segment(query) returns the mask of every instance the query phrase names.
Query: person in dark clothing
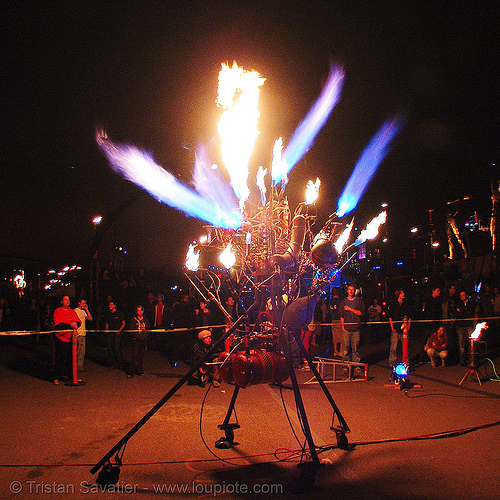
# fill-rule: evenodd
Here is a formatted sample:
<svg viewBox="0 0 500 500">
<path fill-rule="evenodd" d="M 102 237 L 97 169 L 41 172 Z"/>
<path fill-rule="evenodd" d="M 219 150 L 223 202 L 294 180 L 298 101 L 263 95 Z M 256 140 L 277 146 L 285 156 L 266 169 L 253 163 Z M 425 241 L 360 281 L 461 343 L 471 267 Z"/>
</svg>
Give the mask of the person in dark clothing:
<svg viewBox="0 0 500 500">
<path fill-rule="evenodd" d="M 199 305 L 196 311 L 197 326 L 208 326 L 213 324 L 213 318 L 212 320 L 213 315 L 210 306 L 212 305 L 208 302 L 203 300 L 199 302 Z"/>
<path fill-rule="evenodd" d="M 397 356 L 397 349 L 399 341 L 402 337 L 405 318 L 407 321 L 408 332 L 411 324 L 411 307 L 405 299 L 405 291 L 399 288 L 396 292 L 396 300 L 389 306 L 389 322 L 391 330 L 391 339 L 389 359 L 389 363 L 392 364 L 396 362 Z"/>
<path fill-rule="evenodd" d="M 150 325 L 154 325 L 155 315 L 155 309 L 156 303 L 154 294 L 152 292 L 148 292 L 147 299 L 145 303 L 144 310 L 144 316 L 148 318 Z"/>
<path fill-rule="evenodd" d="M 167 356 L 172 365 L 176 365 L 179 358 L 189 364 L 192 353 L 192 346 L 194 342 L 194 329 L 196 326 L 196 313 L 192 303 L 188 294 L 182 296 L 180 301 L 175 303 L 172 308 L 172 325 L 174 329 L 181 329 L 181 331 L 169 334 L 167 345 Z"/>
<path fill-rule="evenodd" d="M 110 369 L 124 369 L 125 366 L 121 349 L 121 333 L 125 327 L 126 323 L 124 315 L 122 311 L 118 310 L 115 303 L 112 300 L 109 304 L 109 310 L 106 316 L 106 320 L 105 327 L 107 334 L 106 338 L 107 342 L 108 353 L 111 359 L 111 364 Z"/>
<path fill-rule="evenodd" d="M 434 287 L 431 292 L 431 296 L 425 300 L 423 308 L 423 313 L 424 319 L 433 321 L 426 324 L 426 330 L 433 332 L 437 330 L 440 325 L 442 321 L 443 315 L 443 302 L 441 296 L 441 291 L 440 287 Z"/>
<path fill-rule="evenodd" d="M 339 314 L 341 322 L 342 334 L 343 341 L 342 346 L 342 361 L 349 361 L 360 362 L 360 356 L 358 352 L 358 348 L 360 339 L 361 327 L 361 319 L 365 311 L 364 303 L 360 297 L 356 297 L 355 292 L 355 286 L 351 284 L 347 286 L 347 297 L 341 303 L 339 307 Z"/>
<path fill-rule="evenodd" d="M 133 343 L 133 356 L 132 361 L 129 367 L 128 376 L 129 378 L 134 376 L 135 374 L 140 376 L 144 374 L 143 362 L 146 350 L 148 337 L 150 333 L 150 324 L 148 318 L 144 316 L 144 308 L 140 305 L 136 307 L 136 313 L 131 320 L 130 325 L 130 330 L 132 331 Z"/>
<path fill-rule="evenodd" d="M 220 387 L 220 380 L 217 378 L 216 373 L 217 367 L 202 365 L 193 375 L 190 381 L 190 385 L 200 385 L 201 387 L 205 387 L 206 383 L 213 381 L 214 387 Z M 198 340 L 194 346 L 192 362 L 194 364 L 200 361 L 208 352 L 212 347 L 212 339 L 210 330 L 201 330 L 198 335 Z M 216 359 L 218 355 L 214 355 L 214 359 Z"/>
</svg>

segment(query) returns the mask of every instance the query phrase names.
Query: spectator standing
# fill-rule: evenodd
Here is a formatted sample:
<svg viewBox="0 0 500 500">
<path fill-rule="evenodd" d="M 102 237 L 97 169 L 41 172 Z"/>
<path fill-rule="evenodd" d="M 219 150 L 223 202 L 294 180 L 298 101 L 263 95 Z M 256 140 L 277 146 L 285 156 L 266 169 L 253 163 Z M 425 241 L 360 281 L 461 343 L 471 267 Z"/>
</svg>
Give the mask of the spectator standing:
<svg viewBox="0 0 500 500">
<path fill-rule="evenodd" d="M 69 296 L 65 295 L 61 299 L 61 306 L 54 311 L 53 316 L 54 329 L 59 330 L 54 335 L 55 363 L 53 384 L 58 385 L 60 379 L 68 377 L 72 371 L 71 346 L 71 342 L 73 330 L 77 329 L 80 324 L 80 320 L 76 313 L 70 306 L 70 300 Z"/>
<path fill-rule="evenodd" d="M 169 314 L 168 306 L 164 303 L 164 294 L 159 293 L 156 298 L 156 304 L 154 308 L 154 322 L 153 324 L 155 328 L 165 328 L 170 325 Z"/>
<path fill-rule="evenodd" d="M 339 290 L 336 286 L 332 291 L 332 297 L 329 303 L 329 308 L 331 320 L 332 341 L 333 347 L 333 357 L 340 358 L 342 355 L 343 348 L 342 347 L 343 343 L 342 340 L 342 329 L 339 311 L 340 306 L 342 299 L 339 294 Z"/>
<path fill-rule="evenodd" d="M 423 313 L 424 319 L 429 320 L 426 324 L 426 329 L 432 332 L 436 331 L 441 324 L 443 316 L 443 302 L 441 296 L 441 288 L 437 286 L 432 289 L 430 297 L 424 301 L 423 309 Z"/>
<path fill-rule="evenodd" d="M 370 339 L 371 343 L 376 343 L 378 340 L 378 333 L 380 328 L 379 321 L 380 323 L 382 309 L 379 303 L 377 298 L 373 298 L 372 302 L 368 308 L 368 319 L 369 323 L 373 323 L 370 326 Z"/>
<path fill-rule="evenodd" d="M 395 364 L 397 357 L 397 352 L 398 344 L 402 337 L 405 318 L 407 321 L 407 328 L 409 333 L 411 322 L 411 307 L 405 299 L 405 291 L 399 288 L 396 292 L 396 299 L 389 307 L 389 321 L 391 332 L 391 338 L 389 358 L 389 364 Z"/>
<path fill-rule="evenodd" d="M 84 367 L 84 362 L 86 350 L 86 321 L 92 321 L 92 316 L 89 310 L 87 303 L 85 299 L 80 299 L 75 310 L 76 313 L 79 318 L 81 323 L 78 329 L 77 365 L 78 371 L 83 372 L 87 370 Z"/>
<path fill-rule="evenodd" d="M 342 361 L 349 361 L 360 362 L 360 357 L 358 352 L 359 340 L 360 342 L 361 318 L 365 312 L 364 301 L 355 295 L 355 285 L 349 284 L 347 288 L 347 297 L 341 303 L 339 309 L 343 339 L 343 344 Z"/>
<path fill-rule="evenodd" d="M 156 303 L 154 306 L 154 312 L 152 325 L 154 329 L 168 329 L 170 326 L 170 314 L 169 305 L 164 303 L 164 294 L 158 293 L 156 297 Z M 152 342 L 157 350 L 161 352 L 165 352 L 167 343 L 166 337 L 167 333 L 154 332 L 152 336 L 153 342 Z"/>
<path fill-rule="evenodd" d="M 109 301 L 109 310 L 106 317 L 105 327 L 107 334 L 106 338 L 108 351 L 111 361 L 110 369 L 124 369 L 125 366 L 121 349 L 121 341 L 122 339 L 121 334 L 126 324 L 125 318 L 123 312 L 117 309 L 116 305 L 113 301 Z"/>
<path fill-rule="evenodd" d="M 144 374 L 144 369 L 143 365 L 147 344 L 147 340 L 150 333 L 150 324 L 148 319 L 144 314 L 144 309 L 140 304 L 136 308 L 136 313 L 132 318 L 130 324 L 130 328 L 133 340 L 133 355 L 131 364 L 127 375 L 130 379 L 135 374 L 141 376 Z"/>
<path fill-rule="evenodd" d="M 224 306 L 227 312 L 231 317 L 233 321 L 234 322 L 237 317 L 236 304 L 233 296 L 231 295 L 227 297 L 227 298 Z"/>
<path fill-rule="evenodd" d="M 150 325 L 154 325 L 155 319 L 155 307 L 156 303 L 155 300 L 155 296 L 152 292 L 148 292 L 147 299 L 144 308 L 144 314 L 148 319 Z"/>
<path fill-rule="evenodd" d="M 199 302 L 199 306 L 196 310 L 197 320 L 197 326 L 211 326 L 212 320 L 212 313 L 210 308 L 210 304 L 202 300 Z"/>
<path fill-rule="evenodd" d="M 194 344 L 194 329 L 196 326 L 196 314 L 195 309 L 191 303 L 189 295 L 184 294 L 179 302 L 175 303 L 172 308 L 172 315 L 173 327 L 176 329 L 182 329 L 182 331 L 169 334 L 169 340 L 167 354 L 172 365 L 176 366 L 179 357 L 182 357 L 184 362 L 188 363 L 189 359 L 192 354 L 192 347 Z"/>
<path fill-rule="evenodd" d="M 443 315 L 442 314 L 443 321 L 449 319 L 453 321 L 446 322 L 447 328 L 447 334 L 451 336 L 455 329 L 455 324 L 454 320 L 456 319 L 457 304 L 459 299 L 456 292 L 456 287 L 454 284 L 450 284 L 448 288 L 448 292 L 447 297 L 443 301 L 442 305 Z"/>
</svg>

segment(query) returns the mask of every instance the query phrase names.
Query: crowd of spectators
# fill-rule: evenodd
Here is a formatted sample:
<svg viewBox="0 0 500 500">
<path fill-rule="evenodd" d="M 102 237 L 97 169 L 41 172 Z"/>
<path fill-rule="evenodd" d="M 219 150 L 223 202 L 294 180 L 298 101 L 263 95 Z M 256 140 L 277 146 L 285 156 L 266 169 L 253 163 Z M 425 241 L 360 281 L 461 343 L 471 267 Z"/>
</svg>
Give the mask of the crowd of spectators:
<svg viewBox="0 0 500 500">
<path fill-rule="evenodd" d="M 404 318 L 409 318 L 412 334 L 423 336 L 422 351 L 426 357 L 427 339 L 441 327 L 445 327 L 448 344 L 448 361 L 466 364 L 468 343 L 467 339 L 479 319 L 485 318 L 489 326 L 485 336 L 490 348 L 498 347 L 499 341 L 500 294 L 497 285 L 485 283 L 480 291 L 462 290 L 458 282 L 440 286 L 413 287 L 390 292 L 388 297 L 368 296 L 358 287 L 352 295 L 346 294 L 351 287 L 333 289 L 318 301 L 308 339 L 308 348 L 313 356 L 328 353 L 333 357 L 338 356 L 344 359 L 359 360 L 358 347 L 365 343 L 376 343 L 391 339 L 389 362 L 395 362 Z M 157 350 L 166 356 L 173 366 L 180 361 L 190 364 L 200 328 L 210 328 L 216 340 L 222 333 L 226 319 L 220 311 L 193 293 L 178 292 L 174 296 L 170 288 L 159 285 L 147 289 L 120 284 L 113 287 L 109 285 L 101 287 L 100 299 L 89 304 L 92 314 L 87 320 L 87 327 L 97 339 L 101 338 L 110 355 L 110 365 L 122 369 L 116 342 L 105 341 L 106 330 L 112 329 L 107 325 L 111 302 L 123 318 L 125 331 L 129 330 L 133 318 L 137 316 L 137 306 L 143 307 L 143 315 L 153 332 L 146 340 L 138 341 L 133 375 L 142 373 L 142 359 L 145 349 Z M 61 297 L 38 296 L 28 293 L 6 299 L 5 294 L 0 294 L 0 331 L 19 330 L 33 332 L 51 331 L 55 328 L 53 313 L 60 304 Z M 348 322 L 343 311 L 339 313 L 339 305 L 346 299 L 358 301 L 352 309 L 361 313 L 350 313 L 351 318 Z M 226 309 L 234 315 L 234 300 L 230 294 L 224 302 Z M 71 297 L 71 306 L 75 308 L 80 297 Z M 352 318 L 356 318 L 357 328 L 348 327 Z M 166 335 L 160 331 L 165 329 L 173 331 Z"/>
</svg>

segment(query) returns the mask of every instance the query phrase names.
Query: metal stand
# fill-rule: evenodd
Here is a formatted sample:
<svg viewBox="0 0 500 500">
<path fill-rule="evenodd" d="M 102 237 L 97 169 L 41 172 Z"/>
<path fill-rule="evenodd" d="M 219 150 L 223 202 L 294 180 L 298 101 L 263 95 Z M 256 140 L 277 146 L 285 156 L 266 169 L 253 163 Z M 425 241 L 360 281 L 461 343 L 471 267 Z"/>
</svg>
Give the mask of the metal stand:
<svg viewBox="0 0 500 500">
<path fill-rule="evenodd" d="M 482 363 L 479 359 L 480 355 L 479 350 L 479 345 L 481 341 L 470 336 L 470 341 L 469 362 L 466 373 L 460 382 L 459 385 L 466 381 L 469 375 L 473 376 L 475 375 L 479 384 L 482 385 L 481 378 L 484 377 L 479 370 L 479 365 Z"/>
<path fill-rule="evenodd" d="M 466 382 L 470 374 L 473 378 L 474 374 L 480 386 L 481 384 L 482 386 L 481 378 L 484 378 L 484 375 L 480 372 L 478 367 L 468 367 L 466 372 L 464 376 L 459 383 L 459 385 L 462 385 L 462 383 Z"/>
<path fill-rule="evenodd" d="M 343 449 L 348 449 L 348 441 L 345 434 L 350 431 L 347 424 L 324 382 L 309 354 L 304 347 L 297 330 L 289 331 L 282 326 L 279 333 L 281 344 L 287 363 L 294 393 L 298 414 L 309 451 L 310 462 L 299 464 L 302 468 L 300 477 L 296 479 L 291 487 L 296 493 L 310 491 L 314 483 L 316 472 L 322 465 L 318 457 L 318 448 L 314 442 L 294 368 L 293 367 L 290 343 L 287 335 L 293 334 L 305 359 L 334 411 L 334 415 L 330 429 L 336 433 L 338 446 Z M 90 469 L 93 475 L 102 468 L 98 478 L 102 484 L 116 484 L 122 455 L 128 441 L 191 377 L 202 365 L 211 360 L 221 345 L 232 335 L 257 303 L 257 299 L 252 305 L 211 348 L 203 358 L 193 365 L 190 369 L 150 411 L 98 462 Z M 230 448 L 234 443 L 234 430 L 240 428 L 239 422 L 230 423 L 240 387 L 236 385 L 224 421 L 218 427 L 226 434 L 215 443 L 216 448 Z M 340 425 L 334 426 L 333 421 L 336 415 Z M 115 464 L 110 462 L 114 454 Z M 108 473 L 108 469 L 114 473 Z"/>
</svg>

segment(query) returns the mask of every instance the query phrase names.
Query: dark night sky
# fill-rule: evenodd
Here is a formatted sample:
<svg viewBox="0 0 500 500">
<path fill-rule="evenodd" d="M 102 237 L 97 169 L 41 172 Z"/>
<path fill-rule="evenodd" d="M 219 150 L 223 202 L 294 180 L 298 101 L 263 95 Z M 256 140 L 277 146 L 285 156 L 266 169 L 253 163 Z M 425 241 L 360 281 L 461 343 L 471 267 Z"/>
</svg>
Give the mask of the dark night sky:
<svg viewBox="0 0 500 500">
<path fill-rule="evenodd" d="M 2 3 L 2 124 L 0 222 L 0 254 L 82 263 L 89 250 L 93 236 L 92 217 L 99 213 L 105 215 L 129 199 L 131 203 L 107 234 L 108 240 L 126 247 L 132 260 L 146 267 L 168 268 L 181 265 L 188 243 L 200 234 L 201 222 L 187 217 L 145 195 L 136 200 L 139 189 L 114 174 L 94 143 L 95 127 L 104 127 L 115 141 L 132 143 L 152 152 L 159 163 L 189 183 L 194 158 L 184 146 L 214 137 L 218 118 L 215 102 L 220 62 L 235 60 L 247 69 L 255 69 L 268 79 L 261 91 L 261 132 L 252 163 L 254 170 L 261 163 L 269 168 L 273 141 L 282 135 L 286 142 L 319 93 L 331 60 L 343 64 L 346 75 L 341 100 L 305 158 L 291 171 L 288 190 L 293 210 L 308 179 L 322 178 L 319 223 L 335 210 L 339 195 L 365 145 L 384 120 L 400 112 L 407 122 L 355 212 L 360 217 L 376 215 L 381 201 L 388 201 L 395 234 L 425 220 L 427 209 L 446 210 L 446 201 L 471 194 L 468 209 L 477 209 L 487 217 L 490 204 L 489 180 L 499 155 L 498 40 L 499 12 L 477 2 L 351 2 L 307 2 L 307 8 L 292 2 L 172 2 L 168 1 L 106 2 L 16 2 Z"/>
</svg>

